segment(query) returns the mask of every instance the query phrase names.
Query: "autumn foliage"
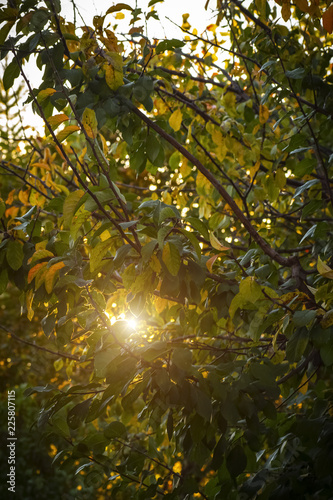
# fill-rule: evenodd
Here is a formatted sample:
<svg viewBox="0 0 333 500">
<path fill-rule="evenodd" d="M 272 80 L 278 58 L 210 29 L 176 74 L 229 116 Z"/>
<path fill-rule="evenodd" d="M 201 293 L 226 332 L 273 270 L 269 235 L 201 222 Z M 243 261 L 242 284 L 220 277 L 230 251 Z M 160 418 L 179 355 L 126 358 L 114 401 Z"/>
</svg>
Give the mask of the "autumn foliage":
<svg viewBox="0 0 333 500">
<path fill-rule="evenodd" d="M 23 398 L 18 410 L 24 424 L 38 430 L 40 454 L 53 460 L 54 475 L 45 467 L 39 477 L 28 466 L 30 460 L 42 462 L 22 423 L 20 431 L 26 444 L 22 459 L 30 489 L 25 488 L 24 469 L 21 474 L 23 498 L 33 498 L 55 481 L 46 498 L 183 499 L 331 499 L 332 488 L 333 253 L 332 128 L 333 99 L 332 50 L 333 5 L 320 1 L 272 2 L 208 1 L 195 7 L 211 14 L 211 22 L 201 34 L 191 23 L 191 13 L 171 14 L 179 29 L 179 37 L 154 38 L 148 34 L 159 18 L 160 0 L 151 0 L 147 10 L 122 3 L 111 6 L 86 26 L 74 4 L 76 24 L 65 20 L 59 0 L 39 2 L 12 0 L 0 9 L 1 57 L 5 66 L 1 86 L 1 114 L 4 118 L 1 135 L 0 182 L 0 290 L 3 316 L 0 322 L 3 359 L 0 364 L 3 394 L 15 386 Z M 21 121 L 14 99 L 25 91 L 26 102 L 44 122 L 45 134 L 37 133 Z M 27 68 L 33 62 L 42 72 L 39 87 L 33 88 Z"/>
</svg>

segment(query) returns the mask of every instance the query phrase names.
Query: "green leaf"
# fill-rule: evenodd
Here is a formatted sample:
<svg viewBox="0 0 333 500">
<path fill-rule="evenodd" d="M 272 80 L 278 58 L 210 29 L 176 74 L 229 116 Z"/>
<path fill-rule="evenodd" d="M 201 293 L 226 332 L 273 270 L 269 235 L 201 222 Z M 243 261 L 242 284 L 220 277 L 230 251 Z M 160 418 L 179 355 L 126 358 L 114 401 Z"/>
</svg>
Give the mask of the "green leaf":
<svg viewBox="0 0 333 500">
<path fill-rule="evenodd" d="M 245 470 L 247 463 L 247 458 L 243 448 L 241 445 L 236 445 L 230 452 L 227 457 L 226 462 L 227 468 L 232 478 L 234 478 L 241 474 Z"/>
<path fill-rule="evenodd" d="M 0 295 L 6 290 L 8 282 L 8 272 L 6 268 L 5 268 L 1 270 L 0 275 Z"/>
<path fill-rule="evenodd" d="M 106 374 L 107 368 L 119 354 L 119 348 L 108 348 L 100 351 L 95 354 L 94 361 L 94 366 L 96 373 L 97 378 L 102 378 L 106 376 Z"/>
<path fill-rule="evenodd" d="M 111 188 L 96 191 L 92 190 L 92 191 L 94 195 L 97 199 L 99 203 L 103 206 L 115 199 L 115 195 Z M 99 207 L 99 206 L 95 200 L 95 199 L 90 196 L 90 194 L 89 193 L 87 199 L 85 202 L 85 209 L 90 212 L 96 211 Z"/>
<path fill-rule="evenodd" d="M 300 244 L 304 242 L 303 241 L 310 237 L 313 238 L 315 232 L 317 228 L 317 223 L 310 228 L 302 238 L 300 241 Z"/>
<path fill-rule="evenodd" d="M 153 134 L 149 134 L 147 137 L 146 142 L 146 148 L 147 156 L 150 162 L 154 163 L 159 154 L 161 146 L 159 142 Z"/>
<path fill-rule="evenodd" d="M 316 311 L 314 310 L 304 310 L 302 311 L 296 311 L 293 315 L 293 322 L 296 326 L 300 327 L 309 325 L 311 322 L 316 316 Z"/>
<path fill-rule="evenodd" d="M 4 214 L 6 209 L 6 205 L 4 201 L 3 202 L 2 198 L 0 198 L 0 218 L 3 217 Z"/>
<path fill-rule="evenodd" d="M 77 429 L 80 425 L 85 419 L 92 401 L 92 398 L 89 398 L 73 407 L 68 413 L 67 418 L 67 422 L 68 426 L 72 429 Z"/>
<path fill-rule="evenodd" d="M 167 219 L 174 218 L 179 218 L 175 212 L 172 207 L 167 206 L 167 207 L 162 208 L 159 214 L 159 224 L 161 224 L 163 222 Z"/>
<path fill-rule="evenodd" d="M 10 89 L 12 87 L 15 80 L 20 74 L 20 68 L 15 58 L 6 68 L 3 75 L 3 82 L 4 90 L 6 91 Z"/>
<path fill-rule="evenodd" d="M 18 241 L 16 240 L 10 240 L 7 245 L 6 254 L 6 258 L 9 265 L 15 271 L 19 269 L 22 265 L 24 257 L 23 245 Z"/>
<path fill-rule="evenodd" d="M 323 362 L 325 366 L 331 366 L 333 363 L 333 345 L 325 345 L 320 348 L 320 355 Z"/>
<path fill-rule="evenodd" d="M 199 219 L 192 217 L 187 217 L 186 220 L 189 224 L 201 234 L 205 239 L 209 241 L 209 233 L 207 228 L 205 224 Z"/>
<path fill-rule="evenodd" d="M 309 338 L 309 333 L 306 328 L 303 327 L 295 332 L 294 333 L 291 338 L 287 343 L 286 352 L 287 358 L 291 363 L 298 362 L 301 358 L 308 344 Z"/>
<path fill-rule="evenodd" d="M 306 72 L 305 69 L 300 67 L 290 71 L 286 71 L 285 74 L 288 78 L 295 79 L 301 79 L 305 76 Z"/>
<path fill-rule="evenodd" d="M 186 348 L 182 349 L 183 348 L 176 348 L 173 353 L 172 360 L 175 365 L 183 370 L 188 373 L 192 373 L 192 354 L 190 350 Z"/>
<path fill-rule="evenodd" d="M 90 268 L 91 272 L 95 271 L 97 269 L 101 262 L 103 258 L 107 253 L 112 246 L 112 239 L 111 237 L 107 239 L 107 240 L 99 242 L 95 247 L 91 249 L 90 254 Z"/>
<path fill-rule="evenodd" d="M 182 234 L 189 240 L 194 248 L 196 253 L 199 260 L 201 259 L 201 248 L 198 240 L 194 233 L 181 229 Z"/>
<path fill-rule="evenodd" d="M 157 45 L 156 50 L 156 54 L 159 54 L 167 50 L 172 50 L 176 48 L 180 48 L 184 46 L 185 44 L 184 42 L 173 38 L 173 39 L 168 40 L 164 40 Z"/>
<path fill-rule="evenodd" d="M 171 275 L 176 276 L 177 276 L 180 268 L 181 262 L 181 258 L 179 252 L 177 248 L 173 243 L 167 242 L 164 247 L 163 249 L 162 256 L 163 261 Z"/>
<path fill-rule="evenodd" d="M 107 439 L 111 440 L 115 438 L 122 438 L 126 436 L 127 432 L 126 428 L 124 424 L 118 421 L 113 421 L 108 425 L 104 431 L 104 435 Z"/>
<path fill-rule="evenodd" d="M 196 399 L 196 405 L 195 405 L 197 413 L 207 421 L 209 422 L 211 420 L 212 412 L 212 405 L 210 397 L 204 392 L 198 389 L 196 391 L 197 398 Z"/>
<path fill-rule="evenodd" d="M 167 432 L 169 441 L 171 441 L 173 433 L 174 427 L 173 417 L 173 413 L 171 409 L 168 414 L 167 423 Z"/>
<path fill-rule="evenodd" d="M 254 303 L 258 300 L 264 298 L 260 285 L 257 283 L 253 277 L 247 277 L 241 281 L 239 288 L 239 295 L 244 299 L 252 303 Z"/>
<path fill-rule="evenodd" d="M 301 186 L 296 189 L 295 191 L 294 198 L 298 197 L 298 196 L 306 190 L 307 190 L 314 185 L 319 183 L 319 181 L 318 179 L 314 179 L 308 181 Z"/>
</svg>

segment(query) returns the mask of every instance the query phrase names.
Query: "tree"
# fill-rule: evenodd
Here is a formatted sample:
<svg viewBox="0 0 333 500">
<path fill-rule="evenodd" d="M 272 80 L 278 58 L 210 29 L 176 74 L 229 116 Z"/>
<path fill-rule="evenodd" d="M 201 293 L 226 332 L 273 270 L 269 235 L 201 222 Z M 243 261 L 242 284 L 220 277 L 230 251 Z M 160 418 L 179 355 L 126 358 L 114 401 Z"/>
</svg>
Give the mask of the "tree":
<svg viewBox="0 0 333 500">
<path fill-rule="evenodd" d="M 332 79 L 331 56 L 332 6 L 318 2 L 282 2 L 282 8 L 272 2 L 255 2 L 246 7 L 237 0 L 210 6 L 216 19 L 201 36 L 190 24 L 189 14 L 183 14 L 182 39 L 149 39 L 145 31 L 146 21 L 158 18 L 158 1 L 150 0 L 148 13 L 120 2 L 93 19 L 93 26 L 79 27 L 63 19 L 59 0 L 33 2 L 14 0 L 0 10 L 2 58 L 11 58 L 2 78 L 6 93 L 20 75 L 24 81 L 30 103 L 45 123 L 45 137 L 20 137 L 25 147 L 3 155 L 0 166 L 7 175 L 2 182 L 0 262 L 0 292 L 20 299 L 5 306 L 9 310 L 1 327 L 7 336 L 6 349 L 27 348 L 33 365 L 44 359 L 36 386 L 25 393 L 41 406 L 37 426 L 56 448 L 55 465 L 84 479 L 82 494 L 97 498 L 174 499 L 331 498 L 332 484 L 332 366 L 333 362 L 332 263 Z M 32 88 L 24 64 L 34 57 L 43 74 L 39 88 Z M 19 328 L 17 301 L 24 312 L 25 335 Z M 126 37 L 118 25 L 125 16 L 131 27 Z"/>
</svg>

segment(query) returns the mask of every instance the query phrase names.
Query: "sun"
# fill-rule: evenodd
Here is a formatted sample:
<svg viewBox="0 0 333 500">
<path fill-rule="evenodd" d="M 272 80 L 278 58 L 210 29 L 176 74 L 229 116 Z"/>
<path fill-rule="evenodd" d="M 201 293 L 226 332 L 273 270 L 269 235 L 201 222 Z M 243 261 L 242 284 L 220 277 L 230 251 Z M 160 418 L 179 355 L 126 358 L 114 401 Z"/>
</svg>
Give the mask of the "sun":
<svg viewBox="0 0 333 500">
<path fill-rule="evenodd" d="M 137 321 L 133 318 L 131 318 L 126 320 L 129 326 L 134 330 L 136 330 L 136 329 L 138 325 Z"/>
</svg>

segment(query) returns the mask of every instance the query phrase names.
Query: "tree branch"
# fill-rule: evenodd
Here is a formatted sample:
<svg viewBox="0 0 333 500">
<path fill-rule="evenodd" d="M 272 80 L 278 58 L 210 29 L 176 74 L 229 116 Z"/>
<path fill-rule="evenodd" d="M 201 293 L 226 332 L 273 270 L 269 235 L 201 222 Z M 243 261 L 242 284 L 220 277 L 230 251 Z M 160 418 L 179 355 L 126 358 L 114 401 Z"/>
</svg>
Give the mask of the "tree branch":
<svg viewBox="0 0 333 500">
<path fill-rule="evenodd" d="M 284 266 L 290 267 L 296 264 L 295 257 L 284 258 L 268 244 L 259 234 L 241 210 L 233 199 L 208 169 L 202 165 L 202 163 L 174 138 L 138 109 L 131 103 L 130 108 L 132 112 L 136 115 L 170 144 L 175 147 L 178 151 L 194 165 L 198 168 L 198 169 L 210 182 L 215 188 L 230 207 L 233 212 L 253 239 L 255 240 L 262 249 L 266 255 L 270 256 L 275 261 Z"/>
</svg>

